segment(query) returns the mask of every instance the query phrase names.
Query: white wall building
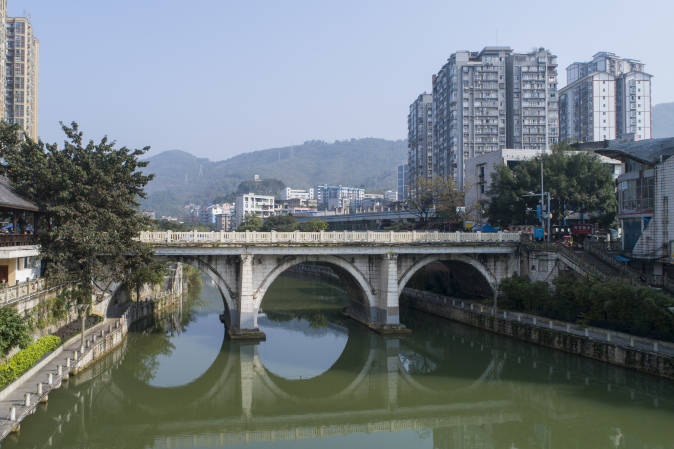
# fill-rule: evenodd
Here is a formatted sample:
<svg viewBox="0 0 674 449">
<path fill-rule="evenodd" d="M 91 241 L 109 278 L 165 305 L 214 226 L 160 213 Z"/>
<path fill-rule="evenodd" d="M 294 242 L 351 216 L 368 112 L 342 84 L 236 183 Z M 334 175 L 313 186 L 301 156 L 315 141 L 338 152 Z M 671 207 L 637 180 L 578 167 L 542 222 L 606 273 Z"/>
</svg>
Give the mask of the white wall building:
<svg viewBox="0 0 674 449">
<path fill-rule="evenodd" d="M 594 55 L 593 61 L 582 63 L 576 62 L 567 67 L 567 86 L 560 90 L 560 128 L 559 139 L 570 139 L 586 142 L 616 139 L 633 132 L 635 140 L 651 139 L 651 75 L 643 72 L 644 64 L 636 60 L 622 59 L 612 53 L 601 52 Z"/>
<path fill-rule="evenodd" d="M 245 215 L 254 215 L 264 219 L 274 214 L 274 196 L 269 196 L 257 195 L 253 193 L 247 193 L 249 194 L 239 195 L 236 200 L 235 213 L 235 218 L 232 226 L 235 230 L 244 220 Z"/>
<path fill-rule="evenodd" d="M 329 199 L 349 199 L 349 205 L 352 207 L 360 207 L 364 198 L 364 189 L 358 188 L 338 186 L 329 186 L 325 184 L 316 187 L 314 192 L 318 203 L 329 203 Z"/>
<path fill-rule="evenodd" d="M 281 199 L 284 200 L 296 199 L 297 198 L 305 200 L 311 200 L 315 199 L 314 196 L 314 189 L 310 188 L 305 190 L 299 190 L 293 189 L 287 186 L 281 193 Z"/>
</svg>

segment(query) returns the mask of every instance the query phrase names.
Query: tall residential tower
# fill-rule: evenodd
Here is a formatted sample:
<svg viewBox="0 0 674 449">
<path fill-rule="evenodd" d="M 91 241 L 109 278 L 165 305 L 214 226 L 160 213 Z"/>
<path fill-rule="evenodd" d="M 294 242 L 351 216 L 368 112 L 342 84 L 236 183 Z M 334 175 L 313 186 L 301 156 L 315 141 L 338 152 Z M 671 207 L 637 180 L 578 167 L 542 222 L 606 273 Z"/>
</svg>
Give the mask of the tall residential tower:
<svg viewBox="0 0 674 449">
<path fill-rule="evenodd" d="M 409 181 L 413 184 L 421 179 L 428 180 L 432 179 L 432 158 L 433 154 L 432 115 L 433 102 L 432 95 L 424 93 L 420 95 L 410 106 L 410 111 L 408 117 L 408 171 Z"/>
<path fill-rule="evenodd" d="M 612 53 L 601 52 L 596 54 L 591 62 L 571 64 L 567 69 L 567 86 L 560 90 L 560 129 L 559 138 L 586 142 L 617 139 L 627 134 L 633 134 L 635 140 L 651 139 L 651 76 L 643 71 L 643 64 L 637 60 L 621 59 Z"/>
<path fill-rule="evenodd" d="M 7 17 L 7 0 L 0 0 L 0 13 L 2 22 L 1 43 L 5 50 L 2 54 L 0 64 L 4 72 L 4 81 L 0 93 L 4 101 L 3 119 L 11 124 L 15 123 L 21 125 L 25 131 L 25 134 L 36 141 L 38 137 L 38 99 L 39 59 L 39 41 L 35 37 L 28 13 L 25 17 Z"/>
<path fill-rule="evenodd" d="M 548 50 L 542 49 L 525 54 L 512 54 L 507 59 L 507 87 L 506 91 L 507 113 L 507 149 L 524 149 L 545 150 L 558 141 L 559 127 L 558 94 L 557 89 L 557 67 L 556 56 L 551 54 Z"/>
<path fill-rule="evenodd" d="M 509 47 L 485 47 L 481 52 L 458 51 L 451 55 L 447 62 L 433 79 L 434 130 L 434 173 L 445 179 L 452 177 L 462 189 L 464 182 L 464 160 L 479 154 L 505 148 L 506 144 L 506 60 L 513 50 Z"/>
</svg>

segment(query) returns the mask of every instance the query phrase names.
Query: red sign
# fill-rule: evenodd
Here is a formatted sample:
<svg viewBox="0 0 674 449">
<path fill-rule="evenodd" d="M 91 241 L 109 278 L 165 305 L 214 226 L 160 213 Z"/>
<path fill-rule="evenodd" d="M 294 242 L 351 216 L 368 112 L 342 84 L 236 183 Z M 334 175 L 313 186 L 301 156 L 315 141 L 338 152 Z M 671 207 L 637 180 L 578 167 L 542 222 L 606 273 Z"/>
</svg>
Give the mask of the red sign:
<svg viewBox="0 0 674 449">
<path fill-rule="evenodd" d="M 587 235 L 592 234 L 593 226 L 594 225 L 588 224 L 582 224 L 580 225 L 572 225 L 572 234 L 579 235 Z"/>
</svg>

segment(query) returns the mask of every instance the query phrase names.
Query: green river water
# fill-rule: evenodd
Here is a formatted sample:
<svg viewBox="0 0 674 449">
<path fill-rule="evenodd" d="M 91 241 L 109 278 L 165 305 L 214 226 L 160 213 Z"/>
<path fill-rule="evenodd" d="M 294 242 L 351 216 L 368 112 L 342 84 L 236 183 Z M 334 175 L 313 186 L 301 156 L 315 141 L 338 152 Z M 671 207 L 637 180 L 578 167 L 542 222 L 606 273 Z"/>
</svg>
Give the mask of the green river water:
<svg viewBox="0 0 674 449">
<path fill-rule="evenodd" d="M 0 448 L 174 448 L 231 447 L 320 448 L 674 448 L 674 383 L 658 378 L 504 338 L 413 310 L 401 309 L 401 319 L 414 333 L 400 338 L 383 338 L 339 316 L 347 301 L 338 283 L 289 272 L 277 279 L 264 297 L 259 325 L 268 339 L 258 344 L 241 344 L 228 341 L 218 316 L 224 307 L 218 290 L 209 279 L 161 318 L 139 325 L 117 350 L 49 395 L 49 401 L 22 423 L 20 432 L 5 439 Z"/>
</svg>

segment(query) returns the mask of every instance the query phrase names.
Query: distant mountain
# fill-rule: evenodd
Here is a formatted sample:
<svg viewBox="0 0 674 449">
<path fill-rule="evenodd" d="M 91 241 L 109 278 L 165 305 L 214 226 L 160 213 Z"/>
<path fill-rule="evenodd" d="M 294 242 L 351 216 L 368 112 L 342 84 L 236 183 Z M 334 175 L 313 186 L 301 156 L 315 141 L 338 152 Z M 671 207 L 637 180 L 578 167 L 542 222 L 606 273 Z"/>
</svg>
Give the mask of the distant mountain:
<svg viewBox="0 0 674 449">
<path fill-rule="evenodd" d="M 670 103 L 663 103 L 656 105 L 652 108 L 652 130 L 653 138 L 657 138 L 674 137 L 674 102 Z"/>
<path fill-rule="evenodd" d="M 148 198 L 142 202 L 143 208 L 153 210 L 159 215 L 176 215 L 185 213 L 183 205 L 188 203 L 207 204 L 218 196 L 234 192 L 241 181 L 253 179 L 256 174 L 262 179 L 271 178 L 283 181 L 287 186 L 299 189 L 314 187 L 319 184 L 344 185 L 352 186 L 365 185 L 368 190 L 378 190 L 395 189 L 397 184 L 397 165 L 407 161 L 407 140 L 394 141 L 372 138 L 329 142 L 309 141 L 293 147 L 291 156 L 291 147 L 276 148 L 241 154 L 227 160 L 215 162 L 178 150 L 166 151 L 147 159 L 150 163 L 145 172 L 156 174 L 155 179 L 147 186 Z"/>
</svg>

